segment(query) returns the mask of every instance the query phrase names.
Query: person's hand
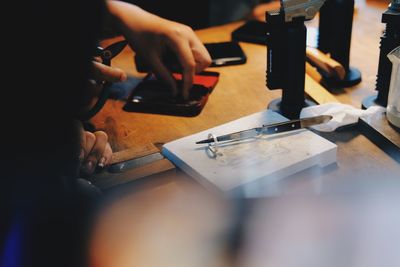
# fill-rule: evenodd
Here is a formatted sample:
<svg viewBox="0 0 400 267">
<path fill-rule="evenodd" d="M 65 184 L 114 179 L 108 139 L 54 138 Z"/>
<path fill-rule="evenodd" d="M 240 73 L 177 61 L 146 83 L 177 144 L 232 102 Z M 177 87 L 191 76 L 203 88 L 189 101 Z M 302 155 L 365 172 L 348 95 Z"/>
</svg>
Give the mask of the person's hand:
<svg viewBox="0 0 400 267">
<path fill-rule="evenodd" d="M 83 114 L 87 112 L 94 106 L 97 101 L 100 94 L 105 84 L 109 82 L 124 82 L 127 78 L 127 74 L 121 69 L 113 67 L 108 66 L 104 64 L 99 60 L 96 59 L 92 61 L 92 67 L 89 80 L 87 93 L 89 97 L 89 100 L 87 104 L 81 112 Z"/>
<path fill-rule="evenodd" d="M 171 89 L 174 96 L 179 93 L 176 82 L 167 68 L 162 61 L 162 54 L 167 49 L 172 50 L 176 55 L 182 67 L 183 81 L 182 95 L 187 100 L 190 88 L 192 87 L 194 74 L 200 72 L 210 65 L 211 59 L 209 53 L 190 27 L 158 17 L 130 4 L 118 1 L 108 1 L 108 5 L 110 12 L 115 18 L 120 29 L 131 46 L 140 57 L 144 60 L 146 65 L 150 67 L 157 77 L 164 81 Z"/>
<path fill-rule="evenodd" d="M 108 66 L 102 63 L 97 61 L 93 61 L 92 76 L 92 78 L 96 81 L 100 82 L 104 81 L 107 82 L 122 82 L 126 80 L 127 78 L 127 74 L 121 69 L 113 67 Z"/>
<path fill-rule="evenodd" d="M 81 146 L 80 163 L 81 161 L 80 173 L 83 177 L 87 177 L 93 174 L 97 167 L 103 168 L 109 164 L 112 158 L 112 150 L 110 145 L 108 142 L 108 137 L 106 133 L 102 131 L 97 131 L 93 133 L 87 131 L 83 131 L 81 138 Z"/>
<path fill-rule="evenodd" d="M 99 94 L 105 82 L 122 82 L 126 80 L 127 78 L 127 74 L 121 69 L 113 67 L 108 66 L 104 64 L 99 61 L 93 60 L 92 63 L 91 81 L 89 91 L 90 96 L 95 97 Z"/>
</svg>

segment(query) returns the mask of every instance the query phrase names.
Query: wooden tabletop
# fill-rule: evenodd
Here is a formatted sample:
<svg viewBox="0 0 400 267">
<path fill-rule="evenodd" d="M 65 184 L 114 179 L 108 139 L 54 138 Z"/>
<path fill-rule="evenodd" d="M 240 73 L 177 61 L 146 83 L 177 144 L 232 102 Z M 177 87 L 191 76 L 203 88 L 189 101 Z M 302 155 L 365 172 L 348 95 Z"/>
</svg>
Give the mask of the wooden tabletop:
<svg viewBox="0 0 400 267">
<path fill-rule="evenodd" d="M 149 251 L 145 249 L 154 249 L 153 245 L 143 233 L 147 230 L 152 232 L 147 220 L 150 216 L 152 221 L 163 222 L 161 227 L 166 227 L 164 232 L 157 227 L 156 235 L 168 234 L 165 238 L 172 240 L 176 237 L 184 239 L 186 227 L 191 227 L 207 216 L 207 222 L 226 222 L 218 216 L 227 209 L 219 206 L 207 197 L 202 201 L 186 198 L 202 190 L 194 181 L 181 175 L 170 175 L 162 178 L 144 178 L 140 183 L 136 183 L 126 196 L 106 209 L 96 229 L 93 244 L 93 258 L 96 266 L 162 266 L 156 264 L 161 262 L 166 266 L 185 266 L 173 261 L 172 265 L 165 265 L 167 259 L 162 257 L 162 250 Z M 123 111 L 124 101 L 109 100 L 103 109 L 92 121 L 97 128 L 106 130 L 109 135 L 114 151 L 119 151 L 130 148 L 140 151 L 222 124 L 265 109 L 270 101 L 280 96 L 280 91 L 270 91 L 265 85 L 266 47 L 261 45 L 240 43 L 249 59 L 245 65 L 209 69 L 220 73 L 220 80 L 200 115 L 190 118 L 127 112 Z M 309 169 L 286 179 L 292 181 L 299 181 L 296 185 L 305 186 L 315 182 L 315 178 L 328 184 L 352 180 L 358 181 L 396 177 L 400 174 L 400 165 L 363 135 L 356 129 L 322 135 L 338 145 L 337 164 L 324 169 Z M 354 20 L 351 56 L 351 65 L 360 69 L 363 76 L 362 84 L 333 92 L 341 102 L 360 108 L 362 99 L 374 93 L 379 54 L 379 42 L 384 25 L 380 22 L 382 13 L 387 7 L 387 3 L 369 1 L 359 5 Z M 203 42 L 214 42 L 229 41 L 231 32 L 244 22 L 240 22 L 222 26 L 196 31 Z M 128 47 L 113 62 L 114 66 L 122 68 L 135 77 L 145 76 L 136 72 L 133 61 L 133 53 Z M 166 203 L 181 203 L 187 200 L 196 204 L 188 207 L 184 216 L 175 209 L 160 213 L 158 208 Z M 200 226 L 200 230 L 196 228 L 191 232 L 194 242 L 200 241 L 204 230 Z M 190 223 L 183 218 L 184 224 L 173 225 L 171 217 L 180 215 L 186 218 L 190 217 Z M 178 246 L 175 242 L 178 249 L 195 250 L 202 246 L 200 242 L 193 247 Z M 148 263 L 154 253 L 160 253 L 158 262 L 154 257 L 152 264 Z M 219 224 L 205 225 L 212 227 L 206 229 L 221 229 Z M 318 18 L 309 23 L 310 27 L 318 25 Z M 209 265 L 187 265 L 186 266 L 224 266 L 223 264 Z M 198 217 L 199 214 L 206 211 L 212 213 Z M 219 261 L 226 255 L 220 251 Z M 149 243 L 143 244 L 144 240 Z"/>
<path fill-rule="evenodd" d="M 264 110 L 270 101 L 280 96 L 280 90 L 271 91 L 265 86 L 266 52 L 265 46 L 246 43 L 240 43 L 248 58 L 246 65 L 241 65 L 209 69 L 220 73 L 220 81 L 211 95 L 204 109 L 200 115 L 192 118 L 127 112 L 122 110 L 124 101 L 109 100 L 103 109 L 93 120 L 97 128 L 104 129 L 108 132 L 114 151 L 118 151 L 129 148 L 138 149 L 148 148 L 151 144 L 160 145 L 197 132 Z M 361 101 L 366 97 L 374 93 L 379 54 L 379 42 L 384 25 L 380 22 L 382 13 L 386 9 L 385 4 L 372 2 L 365 4 L 359 5 L 354 20 L 351 56 L 351 65 L 360 69 L 363 76 L 362 83 L 354 87 L 342 89 L 332 92 L 343 103 L 350 104 L 357 108 L 361 108 Z M 398 173 L 400 169 L 399 164 L 387 155 L 356 130 L 323 135 L 338 145 L 337 165 L 335 169 L 318 175 L 330 177 L 377 175 L 390 175 Z M 214 42 L 229 41 L 231 32 L 244 22 L 240 22 L 227 25 L 196 31 L 202 42 Z M 131 75 L 138 77 L 144 76 L 136 72 L 133 61 L 133 52 L 128 48 L 114 60 L 113 65 L 124 69 Z M 317 18 L 309 23 L 309 27 L 314 27 L 319 23 Z"/>
</svg>

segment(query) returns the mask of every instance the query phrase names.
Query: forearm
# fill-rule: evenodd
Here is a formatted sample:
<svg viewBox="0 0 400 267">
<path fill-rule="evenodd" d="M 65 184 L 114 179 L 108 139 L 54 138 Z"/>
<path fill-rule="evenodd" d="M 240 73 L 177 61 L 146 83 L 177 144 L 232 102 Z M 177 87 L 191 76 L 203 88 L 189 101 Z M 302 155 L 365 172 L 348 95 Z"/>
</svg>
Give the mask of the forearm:
<svg viewBox="0 0 400 267">
<path fill-rule="evenodd" d="M 126 3 L 121 1 L 113 0 L 106 0 L 107 9 L 108 9 L 106 14 L 104 18 L 103 37 L 112 37 L 123 34 L 126 32 L 124 25 L 129 21 L 135 21 L 135 23 L 139 23 L 146 16 L 152 15 L 151 14 L 136 6 L 135 5 Z"/>
<path fill-rule="evenodd" d="M 108 0 L 107 4 L 110 15 L 111 21 L 115 29 L 125 35 L 138 34 L 145 32 L 150 32 L 155 33 L 160 32 L 159 28 L 163 26 L 161 25 L 154 24 L 154 21 L 164 20 L 163 19 L 142 9 L 138 6 L 120 1 L 114 0 Z"/>
</svg>

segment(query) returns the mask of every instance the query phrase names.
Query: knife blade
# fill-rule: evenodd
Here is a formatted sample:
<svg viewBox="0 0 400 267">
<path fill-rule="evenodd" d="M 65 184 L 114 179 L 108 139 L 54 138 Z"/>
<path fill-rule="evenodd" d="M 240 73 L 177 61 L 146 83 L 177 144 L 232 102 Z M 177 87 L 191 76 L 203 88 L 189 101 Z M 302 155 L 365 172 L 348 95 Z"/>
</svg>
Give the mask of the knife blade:
<svg viewBox="0 0 400 267">
<path fill-rule="evenodd" d="M 256 137 L 263 134 L 268 135 L 274 134 L 296 130 L 310 127 L 311 126 L 321 124 L 330 121 L 333 117 L 329 115 L 322 115 L 318 116 L 300 119 L 266 125 L 263 126 L 232 133 L 216 137 L 217 142 L 231 141 L 235 141 L 247 139 Z M 196 142 L 196 144 L 205 144 L 214 142 L 214 138 L 211 138 Z"/>
</svg>

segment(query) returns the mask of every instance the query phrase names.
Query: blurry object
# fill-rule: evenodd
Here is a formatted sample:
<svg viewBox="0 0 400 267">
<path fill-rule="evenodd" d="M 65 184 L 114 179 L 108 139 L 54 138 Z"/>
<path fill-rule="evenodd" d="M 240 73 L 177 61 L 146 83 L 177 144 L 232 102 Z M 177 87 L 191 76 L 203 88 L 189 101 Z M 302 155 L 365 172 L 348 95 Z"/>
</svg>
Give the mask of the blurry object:
<svg viewBox="0 0 400 267">
<path fill-rule="evenodd" d="M 311 65 L 310 63 L 306 62 L 306 71 L 307 75 L 312 78 L 312 79 L 318 83 L 321 83 L 323 78 L 321 74 L 318 72 L 317 68 Z M 307 87 L 306 85 L 306 89 L 307 91 Z"/>
<path fill-rule="evenodd" d="M 308 46 L 307 51 L 307 60 L 313 65 L 323 72 L 324 76 L 340 80 L 344 79 L 346 74 L 346 70 L 344 68 L 340 63 L 333 59 L 328 55 L 323 53 L 319 50 L 315 48 L 309 48 Z"/>
<path fill-rule="evenodd" d="M 239 254 L 239 259 L 236 266 L 243 267 L 259 267 L 263 266 L 286 267 L 335 267 L 339 266 L 362 267 L 400 266 L 400 255 L 397 250 L 400 245 L 400 212 L 398 208 L 400 201 L 400 187 L 398 181 L 386 182 L 379 178 L 374 182 L 366 183 L 365 179 L 355 184 L 342 184 L 340 190 L 331 188 L 329 193 L 320 195 L 308 193 L 304 194 L 287 194 L 279 197 L 253 200 L 247 213 L 243 233 L 243 240 Z"/>
<path fill-rule="evenodd" d="M 353 86 L 361 82 L 361 75 L 360 71 L 350 66 L 350 55 L 353 19 L 354 13 L 354 0 L 327 0 L 320 12 L 319 30 L 318 49 L 324 53 L 329 54 L 333 59 L 337 61 L 345 68 L 346 74 L 344 79 L 338 79 L 335 77 L 326 77 L 326 82 L 334 87 L 338 86 L 341 87 L 348 87 Z"/>
<path fill-rule="evenodd" d="M 304 23 L 305 21 L 313 18 L 326 0 L 314 1 L 298 1 L 288 0 L 282 2 L 281 9 L 277 12 L 268 12 L 266 17 L 268 42 L 267 51 L 267 87 L 271 90 L 282 89 L 282 98 L 274 100 L 268 104 L 268 108 L 281 114 L 290 119 L 295 119 L 299 117 L 301 109 L 305 106 L 314 104 L 306 101 L 305 96 L 305 73 L 306 43 L 307 29 Z"/>
<path fill-rule="evenodd" d="M 391 123 L 396 127 L 400 128 L 400 46 L 387 55 L 393 65 L 392 68 L 392 73 L 390 86 L 388 102 L 387 111 L 387 117 L 390 123 Z"/>
<path fill-rule="evenodd" d="M 339 101 L 336 97 L 320 84 L 322 81 L 322 77 L 318 70 L 312 66 L 308 63 L 306 63 L 306 69 L 307 75 L 306 73 L 305 89 L 305 93 L 318 104 L 322 104 L 334 102 L 339 102 Z"/>
<path fill-rule="evenodd" d="M 400 11 L 400 1 L 398 0 L 392 0 L 392 1 L 389 7 L 391 10 Z"/>
<path fill-rule="evenodd" d="M 162 147 L 162 154 L 182 170 L 189 174 L 201 184 L 212 190 L 218 191 L 234 197 L 250 197 L 263 196 L 269 187 L 273 186 L 277 181 L 300 171 L 316 166 L 322 168 L 336 162 L 336 154 L 337 146 L 329 141 L 306 129 L 271 135 L 264 135 L 234 143 L 222 144 L 218 146 L 216 155 L 210 155 L 208 145 L 195 145 L 196 142 L 205 138 L 211 133 L 215 136 L 223 135 L 232 132 L 240 131 L 266 124 L 278 123 L 288 121 L 277 113 L 268 110 L 251 115 L 166 144 Z"/>
<path fill-rule="evenodd" d="M 363 102 L 363 108 L 367 108 L 372 105 L 380 105 L 385 107 L 387 106 L 390 83 L 391 76 L 392 70 L 392 65 L 387 55 L 397 47 L 400 46 L 400 5 L 398 0 L 393 0 L 386 11 L 382 14 L 382 22 L 386 24 L 386 28 L 381 37 L 380 50 L 379 63 L 376 86 L 376 90 L 378 91 L 378 96 L 374 95 L 366 98 Z"/>
<path fill-rule="evenodd" d="M 109 196 L 109 201 L 107 206 L 100 210 L 93 232 L 90 249 L 90 266 L 103 267 L 125 267 L 130 266 L 153 267 L 227 267 L 233 265 L 222 265 L 225 259 L 226 241 L 231 219 L 230 210 L 230 203 L 226 202 L 193 183 L 177 183 L 176 179 L 167 176 L 149 181 L 154 187 L 142 185 L 130 190 L 122 189 Z"/>
</svg>

